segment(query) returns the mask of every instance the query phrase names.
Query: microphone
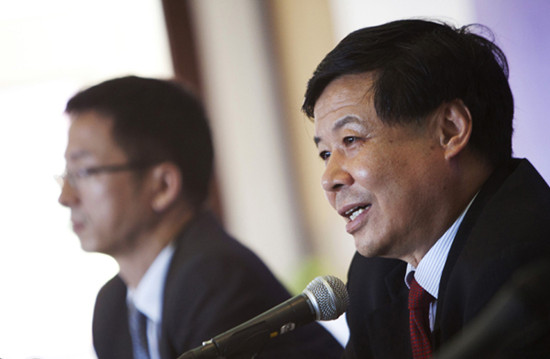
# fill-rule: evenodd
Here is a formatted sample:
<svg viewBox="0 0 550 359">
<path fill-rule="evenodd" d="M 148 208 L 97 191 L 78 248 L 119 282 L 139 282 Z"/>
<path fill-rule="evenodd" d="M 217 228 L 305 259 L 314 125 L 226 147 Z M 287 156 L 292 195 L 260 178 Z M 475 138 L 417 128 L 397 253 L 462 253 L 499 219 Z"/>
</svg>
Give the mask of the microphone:
<svg viewBox="0 0 550 359">
<path fill-rule="evenodd" d="M 550 288 L 547 284 L 550 273 L 550 260 L 546 258 L 535 262 L 519 270 L 503 288 L 499 290 L 494 298 L 484 310 L 452 340 L 446 345 L 433 357 L 439 359 L 455 359 L 491 357 L 505 345 L 512 344 L 521 347 L 524 340 L 550 334 L 550 305 L 548 301 L 550 294 Z"/>
<path fill-rule="evenodd" d="M 308 284 L 302 293 L 237 326 L 206 341 L 200 346 L 181 355 L 176 359 L 211 359 L 221 357 L 230 357 L 238 354 L 251 353 L 256 354 L 268 340 L 291 331 L 297 327 L 318 320 L 334 320 L 346 311 L 349 301 L 349 297 L 344 283 L 335 276 L 324 276 L 316 278 Z"/>
</svg>

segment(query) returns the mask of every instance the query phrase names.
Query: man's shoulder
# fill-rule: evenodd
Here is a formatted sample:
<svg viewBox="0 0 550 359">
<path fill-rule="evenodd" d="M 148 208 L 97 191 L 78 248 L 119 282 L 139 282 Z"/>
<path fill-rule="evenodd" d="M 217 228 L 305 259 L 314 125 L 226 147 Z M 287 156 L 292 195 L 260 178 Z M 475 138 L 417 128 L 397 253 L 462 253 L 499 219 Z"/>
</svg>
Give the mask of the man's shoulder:
<svg viewBox="0 0 550 359">
<path fill-rule="evenodd" d="M 533 249 L 533 245 L 541 245 L 544 249 L 550 246 L 550 199 L 550 189 L 548 185 L 536 170 L 526 159 L 521 160 L 514 160 L 507 176 L 501 181 L 496 181 L 493 191 L 487 198 L 483 199 L 479 209 L 466 222 L 471 222 L 472 229 L 469 238 L 483 238 L 483 240 L 468 240 L 467 245 L 471 252 L 475 248 L 481 251 L 485 248 L 496 254 L 500 252 L 509 251 L 506 246 L 511 246 L 518 250 L 522 248 Z M 485 192 L 490 192 L 492 188 L 487 188 Z M 479 196 L 484 196 L 483 189 Z M 509 254 L 514 254 L 512 250 Z"/>
<path fill-rule="evenodd" d="M 249 276 L 254 276 L 254 272 L 266 273 L 270 271 L 257 255 L 245 245 L 230 235 L 212 214 L 206 212 L 198 215 L 176 241 L 176 248 L 170 265 L 169 274 L 170 278 L 178 273 L 192 272 L 199 275 L 205 271 L 211 272 L 213 276 L 215 271 L 219 271 L 219 275 L 223 276 L 240 271 L 252 271 Z"/>
<path fill-rule="evenodd" d="M 543 206 L 547 209 L 550 208 L 550 188 L 545 180 L 532 164 L 526 159 L 513 159 L 511 163 L 511 172 L 502 185 L 501 190 L 510 193 L 517 193 L 518 199 L 532 201 L 538 205 Z"/>
<path fill-rule="evenodd" d="M 121 277 L 117 274 L 105 283 L 100 289 L 97 295 L 96 300 L 96 311 L 99 307 L 108 306 L 112 306 L 116 303 L 125 301 L 127 292 L 127 288 Z"/>
<path fill-rule="evenodd" d="M 183 301 L 187 301 L 189 305 L 201 305 L 201 301 L 213 295 L 222 302 L 224 299 L 229 301 L 236 297 L 242 296 L 266 303 L 273 304 L 277 301 L 286 299 L 289 295 L 288 291 L 284 288 L 264 262 L 252 251 L 228 234 L 218 222 L 210 214 L 198 219 L 178 241 L 167 275 L 164 293 L 166 305 L 179 307 Z M 269 297 L 273 298 L 267 301 Z"/>
<path fill-rule="evenodd" d="M 501 177 L 502 181 L 494 180 L 496 188 L 493 199 L 500 200 L 518 201 L 530 205 L 534 205 L 548 210 L 550 207 L 550 188 L 545 180 L 532 164 L 526 159 L 512 159 L 508 165 L 503 168 L 497 170 L 494 177 Z M 501 208 L 504 210 L 508 208 Z"/>
<path fill-rule="evenodd" d="M 514 273 L 541 257 L 550 258 L 550 191 L 547 184 L 527 160 L 513 160 L 508 168 L 500 173 L 495 173 L 479 193 L 467 214 L 458 232 L 450 252 L 441 280 L 438 313 L 449 313 L 456 317 L 458 312 L 464 314 L 463 322 L 470 320 L 494 295 L 510 278 Z M 447 321 L 445 329 L 451 334 L 461 327 Z"/>
<path fill-rule="evenodd" d="M 224 228 L 217 217 L 209 211 L 202 211 L 197 213 L 175 240 L 176 248 L 175 256 L 182 255 L 189 256 L 203 253 L 216 254 L 218 255 L 229 249 L 244 247 L 240 243 L 229 234 Z"/>
<path fill-rule="evenodd" d="M 105 284 L 100 290 L 97 296 L 93 316 L 92 330 L 93 336 L 93 345 L 99 358 L 112 358 L 123 359 L 131 357 L 130 345 L 130 339 L 127 326 L 126 307 L 126 286 L 120 277 L 116 275 Z"/>
</svg>

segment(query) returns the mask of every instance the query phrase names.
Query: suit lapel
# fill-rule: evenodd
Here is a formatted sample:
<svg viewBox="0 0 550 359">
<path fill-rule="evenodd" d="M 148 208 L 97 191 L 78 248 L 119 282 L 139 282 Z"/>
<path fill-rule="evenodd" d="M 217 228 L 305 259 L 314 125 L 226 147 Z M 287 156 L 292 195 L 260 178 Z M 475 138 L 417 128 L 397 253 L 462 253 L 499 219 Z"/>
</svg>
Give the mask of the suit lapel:
<svg viewBox="0 0 550 359">
<path fill-rule="evenodd" d="M 404 283 L 404 274 L 405 262 L 389 272 L 385 279 L 386 286 L 390 300 L 388 304 L 379 308 L 372 312 L 367 321 L 368 329 L 367 333 L 372 333 L 373 337 L 369 339 L 373 346 L 374 357 L 387 358 L 409 358 L 411 355 L 411 350 L 409 338 L 408 319 L 408 309 L 407 305 L 408 297 L 408 290 Z"/>
<path fill-rule="evenodd" d="M 450 277 L 461 254 L 466 244 L 469 239 L 479 217 L 482 212 L 495 193 L 517 165 L 519 161 L 512 160 L 508 166 L 504 166 L 494 171 L 494 172 L 482 187 L 464 218 L 451 247 L 446 263 L 441 276 L 437 308 L 433 336 L 435 349 L 439 348 L 442 341 L 447 340 L 443 336 L 441 328 L 441 322 L 446 323 L 446 330 L 451 333 L 460 330 L 463 321 L 458 310 L 456 310 L 457 298 L 447 297 L 447 289 Z"/>
<path fill-rule="evenodd" d="M 110 359 L 132 359 L 132 348 L 131 339 L 128 326 L 128 321 L 126 301 L 126 287 L 120 277 L 116 276 L 100 291 L 94 311 L 93 328 L 93 334 L 94 346 L 99 358 Z"/>
</svg>

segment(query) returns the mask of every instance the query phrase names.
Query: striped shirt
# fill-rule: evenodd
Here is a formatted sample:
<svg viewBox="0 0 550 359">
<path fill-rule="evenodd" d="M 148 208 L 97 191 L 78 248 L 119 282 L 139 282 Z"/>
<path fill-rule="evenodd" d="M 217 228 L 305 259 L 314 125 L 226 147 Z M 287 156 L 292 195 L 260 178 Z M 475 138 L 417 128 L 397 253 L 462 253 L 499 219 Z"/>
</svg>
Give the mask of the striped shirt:
<svg viewBox="0 0 550 359">
<path fill-rule="evenodd" d="M 457 232 L 461 224 L 466 213 L 476 196 L 475 195 L 466 208 L 456 220 L 429 250 L 421 260 L 416 268 L 408 263 L 405 276 L 405 282 L 408 288 L 413 275 L 419 285 L 434 297 L 435 301 L 430 304 L 429 318 L 430 328 L 433 332 L 435 321 L 435 316 L 437 305 L 437 300 L 441 277 L 449 252 Z"/>
</svg>

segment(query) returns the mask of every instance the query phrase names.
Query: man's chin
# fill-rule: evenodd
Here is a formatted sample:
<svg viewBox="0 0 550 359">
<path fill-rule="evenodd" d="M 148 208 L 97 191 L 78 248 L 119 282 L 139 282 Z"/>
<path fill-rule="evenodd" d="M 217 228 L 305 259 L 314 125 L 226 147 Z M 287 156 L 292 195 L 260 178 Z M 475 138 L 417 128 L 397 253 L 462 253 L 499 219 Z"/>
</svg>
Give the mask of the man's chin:
<svg viewBox="0 0 550 359">
<path fill-rule="evenodd" d="M 80 244 L 83 251 L 90 253 L 98 252 L 96 241 L 91 238 L 84 236 L 79 236 Z"/>
<path fill-rule="evenodd" d="M 365 257 L 369 258 L 375 256 L 373 253 L 373 246 L 372 246 L 370 241 L 363 233 L 357 232 L 352 235 L 354 236 L 353 237 L 355 242 L 355 247 L 358 253 Z"/>
<path fill-rule="evenodd" d="M 89 246 L 86 246 L 81 244 L 81 249 L 85 252 L 90 253 L 94 253 L 97 251 L 95 250 Z"/>
<path fill-rule="evenodd" d="M 385 247 L 380 246 L 380 239 L 376 240 L 371 238 L 367 238 L 366 236 L 362 236 L 356 235 L 358 236 L 354 236 L 355 242 L 355 246 L 358 253 L 364 257 L 368 258 L 379 257 L 389 257 L 388 252 L 388 248 L 383 248 Z"/>
<path fill-rule="evenodd" d="M 375 257 L 377 256 L 376 252 L 372 246 L 368 244 L 364 243 L 365 242 L 356 238 L 355 241 L 355 246 L 358 253 L 364 257 L 370 258 Z"/>
</svg>

